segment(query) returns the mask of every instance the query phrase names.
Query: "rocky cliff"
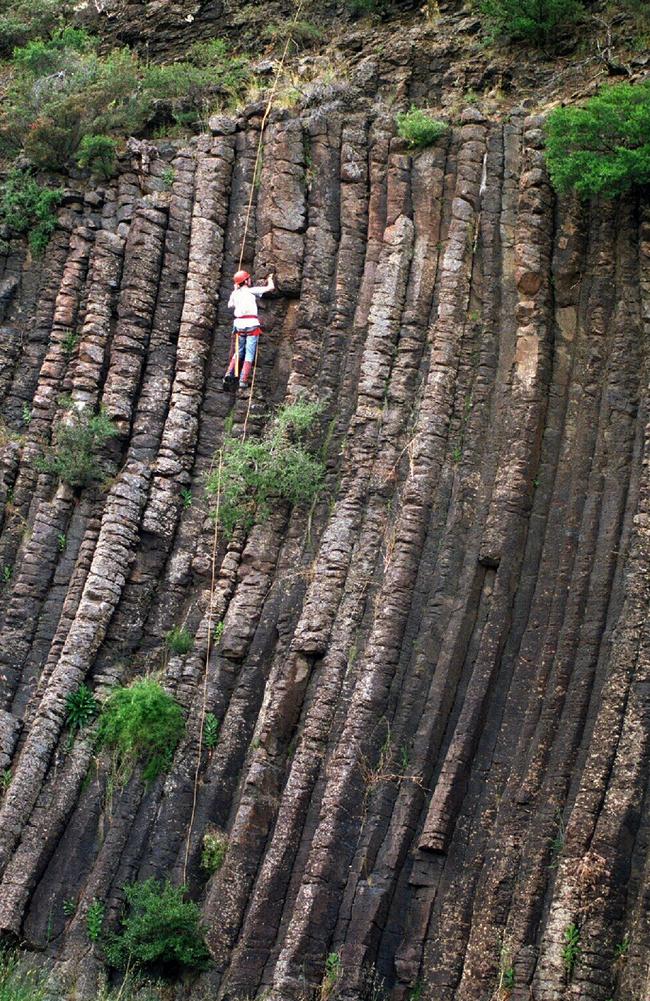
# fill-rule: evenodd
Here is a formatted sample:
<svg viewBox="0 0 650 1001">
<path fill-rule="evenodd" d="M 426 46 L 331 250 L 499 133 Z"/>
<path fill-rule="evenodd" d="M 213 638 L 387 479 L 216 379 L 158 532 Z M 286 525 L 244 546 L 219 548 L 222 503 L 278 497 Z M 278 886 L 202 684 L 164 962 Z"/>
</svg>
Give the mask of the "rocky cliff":
<svg viewBox="0 0 650 1001">
<path fill-rule="evenodd" d="M 92 997 L 103 956 L 86 935 L 86 913 L 93 900 L 105 901 L 107 923 L 117 921 L 125 883 L 153 875 L 186 882 L 201 907 L 215 964 L 174 997 L 290 1001 L 310 997 L 443 1001 L 576 999 L 642 1001 L 650 996 L 648 756 L 650 751 L 650 458 L 650 205 L 636 194 L 617 202 L 556 201 L 544 170 L 542 121 L 531 106 L 489 116 L 468 104 L 434 147 L 412 157 L 395 134 L 393 111 L 333 102 L 272 114 L 263 136 L 263 167 L 253 176 L 262 112 L 215 120 L 211 136 L 137 150 L 104 188 L 70 187 L 46 257 L 33 260 L 18 241 L 2 260 L 2 534 L 0 766 L 8 777 L 0 807 L 0 928 L 51 959 L 70 997 Z M 280 289 L 268 304 L 247 434 L 260 434 L 274 405 L 306 395 L 324 404 L 318 438 L 327 462 L 326 490 L 311 512 L 279 505 L 268 521 L 217 545 L 212 584 L 213 528 L 203 487 L 229 424 L 240 435 L 249 402 L 220 391 L 230 346 L 228 299 L 252 191 L 253 209 L 243 260 L 258 277 L 275 270 Z M 101 700 L 113 684 L 153 670 L 184 708 L 188 728 L 168 774 L 147 785 L 137 771 L 123 789 L 110 787 L 108 754 L 96 756 L 91 732 L 68 740 L 65 700 L 84 680 Z M 103 488 L 76 492 L 37 466 L 61 413 L 59 397 L 104 407 L 120 432 L 105 450 L 113 475 Z M 215 831 L 227 837 L 226 862 L 210 879 L 199 865 L 203 836 Z M 422 51 L 400 83 L 405 97 L 428 88 Z M 164 635 L 182 623 L 195 639 L 189 654 L 168 655 Z M 216 748 L 198 750 L 204 708 L 221 722 Z M 577 962 L 562 956 L 571 926 L 580 934 Z M 223 632 L 206 657 L 208 630 L 222 620 Z M 430 93 L 445 87 L 431 56 Z"/>
</svg>

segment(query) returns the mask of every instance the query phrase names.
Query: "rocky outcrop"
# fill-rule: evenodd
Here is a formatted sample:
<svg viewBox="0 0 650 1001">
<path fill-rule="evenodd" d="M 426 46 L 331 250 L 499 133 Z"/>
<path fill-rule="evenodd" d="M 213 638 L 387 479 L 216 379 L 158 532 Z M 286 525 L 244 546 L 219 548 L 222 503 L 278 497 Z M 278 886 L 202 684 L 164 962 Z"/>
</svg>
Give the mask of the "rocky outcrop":
<svg viewBox="0 0 650 1001">
<path fill-rule="evenodd" d="M 566 997 L 641 1001 L 649 991 L 648 846 L 650 491 L 649 474 L 650 214 L 640 196 L 589 206 L 555 198 L 544 169 L 542 121 L 519 108 L 497 123 L 470 106 L 436 146 L 412 156 L 396 136 L 392 116 L 338 110 L 274 113 L 264 134 L 262 171 L 254 172 L 260 116 L 218 121 L 212 137 L 148 148 L 148 162 L 86 197 L 70 195 L 45 260 L 25 260 L 18 244 L 3 261 L 2 485 L 2 606 L 0 742 L 0 927 L 51 958 L 63 983 L 92 998 L 103 955 L 85 936 L 86 909 L 97 898 L 116 922 L 127 881 L 152 875 L 186 881 L 202 910 L 215 963 L 176 997 L 301 999 L 314 996 L 455 1001 Z M 278 505 L 269 520 L 215 548 L 204 484 L 226 432 L 259 434 L 274 404 L 303 394 L 324 404 L 319 433 L 327 468 L 325 492 L 310 512 Z M 154 670 L 183 707 L 188 727 L 169 773 L 148 786 L 136 772 L 123 790 L 109 788 L 110 761 L 95 754 L 91 732 L 68 740 L 65 697 L 84 680 L 102 700 L 111 684 Z M 104 405 L 120 433 L 106 446 L 107 484 L 77 493 L 38 468 L 60 414 L 62 392 L 80 404 Z M 266 304 L 253 403 L 220 392 L 230 347 L 228 292 L 239 259 L 249 199 L 252 209 L 242 263 L 260 277 L 274 269 L 280 289 Z M 209 879 L 199 863 L 203 835 L 216 830 L 228 837 L 225 863 Z M 186 656 L 167 655 L 165 634 L 180 623 L 193 634 L 194 647 Z M 208 751 L 199 744 L 204 709 L 221 721 L 218 744 Z M 571 970 L 562 953 L 567 927 L 579 929 L 580 954 Z"/>
</svg>

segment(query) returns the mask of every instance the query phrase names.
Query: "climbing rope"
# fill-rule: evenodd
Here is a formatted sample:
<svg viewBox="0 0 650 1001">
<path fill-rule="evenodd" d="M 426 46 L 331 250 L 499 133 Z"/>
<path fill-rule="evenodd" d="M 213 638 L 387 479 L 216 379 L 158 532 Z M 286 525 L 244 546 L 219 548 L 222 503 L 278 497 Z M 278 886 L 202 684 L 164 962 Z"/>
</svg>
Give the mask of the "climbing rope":
<svg viewBox="0 0 650 1001">
<path fill-rule="evenodd" d="M 213 607 L 216 582 L 216 565 L 219 535 L 219 521 L 223 464 L 223 447 L 219 451 L 219 462 L 217 472 L 217 487 L 211 565 L 211 580 L 208 606 L 205 666 L 196 763 L 193 786 L 192 807 L 186 842 L 183 870 L 183 883 L 186 883 L 192 832 L 195 818 L 198 795 L 199 776 L 202 756 L 207 702 L 208 673 L 213 635 Z M 303 6 L 304 0 L 299 0 L 292 19 L 280 61 L 278 65 L 261 123 L 245 220 L 238 266 L 239 271 L 242 265 L 255 191 L 255 184 L 261 160 L 264 132 L 272 107 L 281 73 L 283 68 L 292 38 L 291 28 L 295 25 Z M 253 365 L 248 401 L 243 428 L 242 441 L 245 443 L 254 389 L 259 346 L 258 342 Z M 236 347 L 238 359 L 238 345 Z"/>
<path fill-rule="evenodd" d="M 255 181 L 257 177 L 262 149 L 262 143 L 264 131 L 271 110 L 277 87 L 292 38 L 292 33 L 289 29 L 281 58 L 275 74 L 270 94 L 262 120 L 260 130 L 260 136 L 255 157 L 253 173 L 253 180 L 248 202 L 238 268 L 241 270 L 246 240 L 255 190 Z M 302 9 L 304 0 L 299 0 L 292 20 L 290 25 L 290 29 L 294 26 Z"/>
</svg>

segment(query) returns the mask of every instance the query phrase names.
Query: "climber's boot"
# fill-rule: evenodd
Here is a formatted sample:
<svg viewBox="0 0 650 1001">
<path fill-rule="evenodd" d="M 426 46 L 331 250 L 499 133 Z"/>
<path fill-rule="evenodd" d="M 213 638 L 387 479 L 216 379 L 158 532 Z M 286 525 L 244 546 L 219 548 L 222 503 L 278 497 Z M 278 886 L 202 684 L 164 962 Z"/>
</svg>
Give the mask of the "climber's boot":
<svg viewBox="0 0 650 1001">
<path fill-rule="evenodd" d="M 222 382 L 223 390 L 227 392 L 232 392 L 236 390 L 238 383 L 238 379 L 233 373 L 229 372 L 223 378 Z"/>
<path fill-rule="evenodd" d="M 249 385 L 250 376 L 252 368 L 252 364 L 250 361 L 246 360 L 243 365 L 239 382 L 239 389 L 247 389 Z"/>
</svg>

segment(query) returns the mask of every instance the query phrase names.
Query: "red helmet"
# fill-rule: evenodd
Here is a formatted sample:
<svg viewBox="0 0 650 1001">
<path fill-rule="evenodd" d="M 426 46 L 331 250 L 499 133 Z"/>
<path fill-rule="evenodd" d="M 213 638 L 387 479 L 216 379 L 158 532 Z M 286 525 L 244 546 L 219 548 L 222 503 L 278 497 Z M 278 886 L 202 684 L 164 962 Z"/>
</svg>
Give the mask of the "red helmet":
<svg viewBox="0 0 650 1001">
<path fill-rule="evenodd" d="M 247 271 L 243 270 L 239 270 L 234 274 L 233 279 L 235 285 L 240 285 L 251 277 Z"/>
</svg>

